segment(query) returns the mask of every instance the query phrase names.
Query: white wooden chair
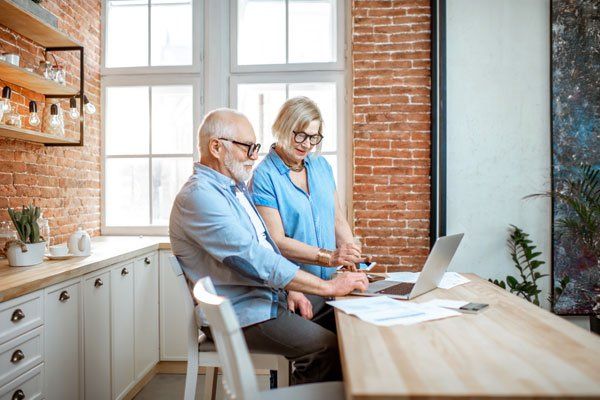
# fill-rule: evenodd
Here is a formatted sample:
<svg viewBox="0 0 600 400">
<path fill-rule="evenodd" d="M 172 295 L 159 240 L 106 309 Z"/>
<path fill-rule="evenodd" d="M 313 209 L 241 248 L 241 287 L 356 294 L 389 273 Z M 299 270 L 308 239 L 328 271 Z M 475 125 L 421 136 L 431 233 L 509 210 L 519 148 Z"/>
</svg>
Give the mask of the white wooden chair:
<svg viewBox="0 0 600 400">
<path fill-rule="evenodd" d="M 259 392 L 256 378 L 254 374 L 247 372 L 253 370 L 253 363 L 236 316 L 229 300 L 216 295 L 211 280 L 207 277 L 198 281 L 193 289 L 193 293 L 200 307 L 204 312 L 211 327 L 211 331 L 223 366 L 223 385 L 226 394 L 230 399 L 243 400 L 276 400 L 306 399 L 315 400 L 344 400 L 344 388 L 342 382 L 329 382 L 299 385 L 267 391 Z"/>
<path fill-rule="evenodd" d="M 223 366 L 216 351 L 215 346 L 199 328 L 196 322 L 195 313 L 195 307 L 191 291 L 176 256 L 171 256 L 170 261 L 172 269 L 176 276 L 183 292 L 187 294 L 184 301 L 185 313 L 188 317 L 187 322 L 187 340 L 188 356 L 184 400 L 193 400 L 195 397 L 198 371 L 198 367 L 206 367 L 204 395 L 204 400 L 213 400 L 216 392 L 217 376 L 217 369 Z M 281 355 L 272 354 L 252 353 L 251 358 L 256 369 L 277 370 L 277 387 L 283 387 L 289 386 L 289 361 Z"/>
</svg>

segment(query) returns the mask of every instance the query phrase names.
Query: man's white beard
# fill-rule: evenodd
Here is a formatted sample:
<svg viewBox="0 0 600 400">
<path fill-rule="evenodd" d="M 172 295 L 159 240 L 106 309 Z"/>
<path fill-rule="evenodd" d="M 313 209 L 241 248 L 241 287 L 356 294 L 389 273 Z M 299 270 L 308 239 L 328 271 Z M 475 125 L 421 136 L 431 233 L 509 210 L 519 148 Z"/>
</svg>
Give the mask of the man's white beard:
<svg viewBox="0 0 600 400">
<path fill-rule="evenodd" d="M 245 182 L 249 180 L 252 174 L 252 171 L 247 171 L 244 165 L 253 165 L 253 161 L 241 162 L 236 160 L 228 150 L 225 156 L 224 161 L 224 165 L 229 171 L 233 177 L 237 182 Z"/>
</svg>

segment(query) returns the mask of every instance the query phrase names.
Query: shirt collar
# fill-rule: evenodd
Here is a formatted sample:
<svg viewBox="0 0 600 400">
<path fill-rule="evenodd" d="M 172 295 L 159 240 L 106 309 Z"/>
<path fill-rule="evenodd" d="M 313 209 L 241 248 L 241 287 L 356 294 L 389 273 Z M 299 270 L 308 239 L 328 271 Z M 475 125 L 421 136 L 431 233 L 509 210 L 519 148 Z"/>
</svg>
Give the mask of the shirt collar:
<svg viewBox="0 0 600 400">
<path fill-rule="evenodd" d="M 267 156 L 275 166 L 279 172 L 282 175 L 291 170 L 283 161 L 280 157 L 275 150 L 276 143 L 270 146 L 269 154 Z M 312 156 L 312 153 L 308 153 L 310 154 L 304 159 L 305 166 L 308 168 L 309 163 Z"/>
<path fill-rule="evenodd" d="M 232 179 L 209 167 L 198 162 L 194 163 L 194 174 L 200 174 L 207 175 L 213 179 L 221 186 L 224 188 L 228 188 L 232 189 L 236 187 L 242 190 L 245 186 L 244 182 L 237 183 Z"/>
</svg>

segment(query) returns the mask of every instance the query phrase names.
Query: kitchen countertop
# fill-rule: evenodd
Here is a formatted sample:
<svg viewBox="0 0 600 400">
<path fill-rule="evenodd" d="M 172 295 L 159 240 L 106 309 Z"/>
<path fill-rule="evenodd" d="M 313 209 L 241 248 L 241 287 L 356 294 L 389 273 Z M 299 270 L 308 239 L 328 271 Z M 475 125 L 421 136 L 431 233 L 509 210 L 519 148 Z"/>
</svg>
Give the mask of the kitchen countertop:
<svg viewBox="0 0 600 400">
<path fill-rule="evenodd" d="M 144 254 L 158 249 L 170 250 L 169 238 L 165 236 L 100 236 L 91 238 L 91 255 L 87 257 L 75 257 L 65 260 L 47 260 L 35 266 L 27 267 L 10 267 L 6 259 L 0 260 L 0 303 L 25 294 L 71 279 Z"/>
</svg>

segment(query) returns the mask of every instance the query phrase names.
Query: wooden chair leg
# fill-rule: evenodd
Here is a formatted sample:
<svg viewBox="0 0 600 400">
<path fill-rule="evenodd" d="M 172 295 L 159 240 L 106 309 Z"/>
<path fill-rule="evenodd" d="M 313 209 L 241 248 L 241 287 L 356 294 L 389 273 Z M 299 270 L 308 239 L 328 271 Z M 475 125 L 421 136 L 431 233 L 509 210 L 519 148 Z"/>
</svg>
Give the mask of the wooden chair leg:
<svg viewBox="0 0 600 400">
<path fill-rule="evenodd" d="M 206 367 L 205 380 L 204 392 L 203 399 L 206 400 L 215 400 L 216 394 L 217 383 L 218 373 L 218 369 L 214 367 Z"/>
<path fill-rule="evenodd" d="M 286 358 L 279 356 L 277 364 L 277 388 L 289 387 L 289 377 L 290 371 L 289 366 L 289 362 Z"/>
</svg>

